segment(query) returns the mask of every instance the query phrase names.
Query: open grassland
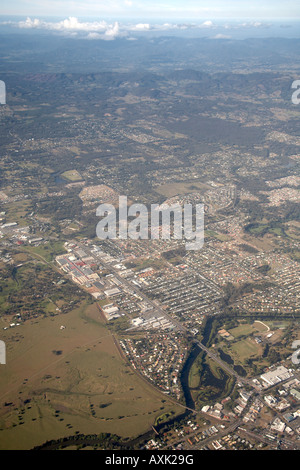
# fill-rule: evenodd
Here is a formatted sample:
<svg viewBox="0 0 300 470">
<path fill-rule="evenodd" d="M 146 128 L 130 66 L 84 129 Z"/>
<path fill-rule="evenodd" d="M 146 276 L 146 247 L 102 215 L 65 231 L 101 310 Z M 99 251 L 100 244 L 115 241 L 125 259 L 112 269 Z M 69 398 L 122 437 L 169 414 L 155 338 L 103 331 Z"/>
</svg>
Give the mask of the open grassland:
<svg viewBox="0 0 300 470">
<path fill-rule="evenodd" d="M 28 253 L 16 253 L 12 259 L 14 264 L 2 264 L 0 280 L 0 314 L 5 327 L 18 315 L 18 321 L 22 318 L 23 320 L 60 311 L 64 313 L 73 309 L 86 295 L 67 280 L 62 279 L 60 274 L 43 262 L 37 261 Z M 38 256 L 35 252 L 34 256 Z"/>
<path fill-rule="evenodd" d="M 231 344 L 230 347 L 231 352 L 233 352 L 233 356 L 234 360 L 238 360 L 239 362 L 244 363 L 245 360 L 252 357 L 261 356 L 262 354 L 262 347 L 249 338 Z"/>
<path fill-rule="evenodd" d="M 65 249 L 63 243 L 59 241 L 51 241 L 44 244 L 42 244 L 38 246 L 27 246 L 23 248 L 24 251 L 32 254 L 47 262 L 49 262 L 53 260 L 55 256 L 65 253 Z"/>
<path fill-rule="evenodd" d="M 189 182 L 185 182 L 167 183 L 157 187 L 155 189 L 156 192 L 168 198 L 177 195 L 181 195 L 188 194 L 194 192 L 198 192 L 202 190 L 207 190 L 212 188 L 208 185 L 198 181 L 191 181 Z"/>
<path fill-rule="evenodd" d="M 200 379 L 199 366 L 197 362 L 197 360 L 195 360 L 190 370 L 189 375 L 189 379 L 188 383 L 190 388 L 193 389 L 199 387 L 200 383 Z"/>
<path fill-rule="evenodd" d="M 267 324 L 259 321 L 256 321 L 252 323 L 242 323 L 238 326 L 228 331 L 236 340 L 230 344 L 230 354 L 236 363 L 244 364 L 247 359 L 255 357 L 261 357 L 263 349 L 261 345 L 256 343 L 253 336 L 258 335 L 262 333 L 267 333 L 269 330 Z"/>
<path fill-rule="evenodd" d="M 270 330 L 267 324 L 259 321 L 255 321 L 255 322 L 251 324 L 249 323 L 240 324 L 240 325 L 234 328 L 229 330 L 229 333 L 235 338 L 239 338 L 243 336 L 248 336 L 254 333 L 264 333 Z"/>
<path fill-rule="evenodd" d="M 264 367 L 268 367 L 274 360 L 275 356 L 279 361 L 280 357 L 287 357 L 291 352 L 291 347 L 292 339 L 296 339 L 299 331 L 297 324 L 293 325 L 289 322 L 284 320 L 278 321 L 263 321 L 257 320 L 252 323 L 241 323 L 234 328 L 228 330 L 234 339 L 229 343 L 228 341 L 219 343 L 219 348 L 226 354 L 230 356 L 235 365 L 241 365 L 251 375 L 260 373 Z"/>
<path fill-rule="evenodd" d="M 178 414 L 182 409 L 174 405 L 132 371 L 130 367 L 120 355 L 112 335 L 100 318 L 95 304 L 89 305 L 85 303 L 80 307 L 66 314 L 27 322 L 21 326 L 3 331 L 2 338 L 7 344 L 7 365 L 0 365 L 0 449 L 28 449 L 41 444 L 46 441 L 80 433 L 87 434 L 106 432 L 118 434 L 122 437 L 134 437 L 148 430 L 158 417 L 166 413 Z"/>
<path fill-rule="evenodd" d="M 242 324 L 238 326 L 228 331 L 234 338 L 238 338 L 245 335 L 246 336 L 252 333 L 254 330 L 251 324 Z"/>
<path fill-rule="evenodd" d="M 61 176 L 66 179 L 72 182 L 80 181 L 83 179 L 77 170 L 70 170 L 65 172 L 61 175 Z"/>
<path fill-rule="evenodd" d="M 226 241 L 230 240 L 230 236 L 220 233 L 217 232 L 212 230 L 205 230 L 204 233 L 205 238 L 215 238 L 218 240 L 222 241 Z"/>
<path fill-rule="evenodd" d="M 5 218 L 5 223 L 13 223 L 17 222 L 20 227 L 28 226 L 29 222 L 26 218 L 26 217 L 32 210 L 32 204 L 30 200 L 26 200 L 24 199 L 23 201 L 13 202 L 15 203 L 6 204 L 4 209 L 6 213 Z"/>
</svg>

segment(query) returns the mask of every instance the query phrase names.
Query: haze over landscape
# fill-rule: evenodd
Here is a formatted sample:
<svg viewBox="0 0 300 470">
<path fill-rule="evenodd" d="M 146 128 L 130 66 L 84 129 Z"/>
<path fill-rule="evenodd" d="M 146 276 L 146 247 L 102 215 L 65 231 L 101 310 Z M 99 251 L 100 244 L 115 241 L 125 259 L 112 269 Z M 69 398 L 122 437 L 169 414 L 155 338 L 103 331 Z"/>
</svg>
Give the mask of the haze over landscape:
<svg viewBox="0 0 300 470">
<path fill-rule="evenodd" d="M 299 299 L 300 275 L 299 166 L 300 144 L 300 6 L 298 1 L 142 1 L 42 1 L 2 0 L 0 13 L 0 450 L 31 449 L 83 449 L 109 450 L 122 461 L 122 451 L 162 451 L 175 453 L 180 464 L 187 452 L 197 460 L 197 450 L 300 450 Z M 204 243 L 188 250 L 187 205 L 203 209 Z M 105 216 L 110 209 L 117 221 L 128 217 L 126 228 Z M 107 220 L 107 238 L 99 235 Z M 154 220 L 155 209 L 162 217 Z"/>
</svg>

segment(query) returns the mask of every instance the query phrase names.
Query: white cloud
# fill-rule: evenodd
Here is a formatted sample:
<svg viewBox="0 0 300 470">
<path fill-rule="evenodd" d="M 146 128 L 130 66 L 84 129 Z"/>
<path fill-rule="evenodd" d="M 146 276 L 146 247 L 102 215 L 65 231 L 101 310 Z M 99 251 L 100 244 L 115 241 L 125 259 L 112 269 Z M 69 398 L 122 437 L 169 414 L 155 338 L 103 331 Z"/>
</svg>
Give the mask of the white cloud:
<svg viewBox="0 0 300 470">
<path fill-rule="evenodd" d="M 93 39 L 91 40 L 100 39 L 102 38 L 102 35 L 98 33 L 92 32 L 90 32 L 89 34 L 88 32 L 87 39 Z"/>
<path fill-rule="evenodd" d="M 118 23 L 110 24 L 105 21 L 85 22 L 81 22 L 75 17 L 70 17 L 58 22 L 48 22 L 37 19 L 32 19 L 28 17 L 25 21 L 21 21 L 17 24 L 19 28 L 34 29 L 42 29 L 67 33 L 88 33 L 86 37 L 89 39 L 113 39 L 122 34 Z"/>
<path fill-rule="evenodd" d="M 239 30 L 243 29 L 260 28 L 268 28 L 272 26 L 272 24 L 271 23 L 255 21 L 248 21 L 250 22 L 237 23 L 225 24 L 224 27 L 225 29 L 230 30 Z"/>
<path fill-rule="evenodd" d="M 222 34 L 221 33 L 216 35 L 212 38 L 215 39 L 231 39 L 231 36 Z"/>
<path fill-rule="evenodd" d="M 184 30 L 190 28 L 210 28 L 215 27 L 211 21 L 206 21 L 198 26 L 195 24 L 182 24 L 170 23 L 158 24 L 140 23 L 128 25 L 121 25 L 117 22 L 110 24 L 105 21 L 83 22 L 79 21 L 77 17 L 70 17 L 58 22 L 48 22 L 37 19 L 32 19 L 28 17 L 25 21 L 21 21 L 17 23 L 18 28 L 35 29 L 42 29 L 66 33 L 74 32 L 81 33 L 87 33 L 87 39 L 114 39 L 119 36 L 125 36 L 130 32 L 164 31 L 179 30 Z"/>
<path fill-rule="evenodd" d="M 113 39 L 119 35 L 120 31 L 119 25 L 117 21 L 113 26 L 109 26 L 104 33 L 106 38 Z"/>
<path fill-rule="evenodd" d="M 1 24 L 9 24 L 14 27 L 36 30 L 46 30 L 70 36 L 97 40 L 112 40 L 118 37 L 133 38 L 133 36 L 140 34 L 171 32 L 175 33 L 176 31 L 193 30 L 196 32 L 202 30 L 206 30 L 206 34 L 217 38 L 229 38 L 226 33 L 236 31 L 252 31 L 270 27 L 272 24 L 261 21 L 246 21 L 240 22 L 236 21 L 232 21 L 225 23 L 220 23 L 217 21 L 207 20 L 200 22 L 193 22 L 179 23 L 175 22 L 155 23 L 142 22 L 136 23 L 128 23 L 112 22 L 103 20 L 93 21 L 83 21 L 74 16 L 70 16 L 60 21 L 47 21 L 36 18 L 27 17 L 26 20 L 15 22 L 6 22 Z"/>
<path fill-rule="evenodd" d="M 129 28 L 130 30 L 135 31 L 149 31 L 150 29 L 150 24 L 144 24 L 140 23 L 135 25 L 134 25 Z"/>
<path fill-rule="evenodd" d="M 208 20 L 206 21 L 199 26 L 205 28 L 210 28 L 214 27 L 214 25 L 212 21 Z"/>
<path fill-rule="evenodd" d="M 26 28 L 30 29 L 32 28 L 36 28 L 38 29 L 43 27 L 42 24 L 42 22 L 38 19 L 31 20 L 31 18 L 27 17 L 26 21 L 20 21 L 18 24 L 20 28 Z"/>
</svg>

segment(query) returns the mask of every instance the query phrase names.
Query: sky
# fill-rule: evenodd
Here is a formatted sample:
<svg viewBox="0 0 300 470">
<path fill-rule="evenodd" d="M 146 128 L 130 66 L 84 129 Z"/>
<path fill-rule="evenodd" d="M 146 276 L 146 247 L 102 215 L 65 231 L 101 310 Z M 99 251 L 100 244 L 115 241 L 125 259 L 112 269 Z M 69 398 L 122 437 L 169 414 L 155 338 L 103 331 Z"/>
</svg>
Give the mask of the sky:
<svg viewBox="0 0 300 470">
<path fill-rule="evenodd" d="M 279 37 L 300 38 L 300 0 L 0 0 L 0 31 L 9 30 L 23 32 L 49 32 L 75 38 L 110 40 L 118 38 L 135 39 L 143 35 L 149 37 L 162 34 L 190 37 L 206 37 L 216 39 L 242 39 L 250 37 Z"/>
<path fill-rule="evenodd" d="M 143 18 L 156 19 L 197 19 L 202 18 L 217 19 L 234 18 L 273 19 L 289 18 L 300 19 L 300 0 L 178 0 L 1 0 L 0 9 L 0 15 L 32 16 L 45 17 L 51 16 L 112 18 L 125 19 Z"/>
</svg>

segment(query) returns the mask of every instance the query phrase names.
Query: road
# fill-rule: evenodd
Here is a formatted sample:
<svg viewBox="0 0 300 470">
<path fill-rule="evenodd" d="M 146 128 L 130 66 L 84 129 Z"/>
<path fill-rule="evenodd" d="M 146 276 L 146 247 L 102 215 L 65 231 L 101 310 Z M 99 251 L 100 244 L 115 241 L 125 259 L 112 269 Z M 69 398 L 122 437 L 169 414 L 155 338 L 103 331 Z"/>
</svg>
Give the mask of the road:
<svg viewBox="0 0 300 470">
<path fill-rule="evenodd" d="M 295 442 L 286 438 L 281 438 L 279 439 L 270 432 L 267 431 L 263 434 L 259 432 L 253 432 L 239 426 L 239 430 L 252 437 L 268 445 L 272 444 L 273 443 L 276 448 L 278 447 L 278 443 L 279 443 L 281 448 L 285 448 L 289 450 L 299 450 L 300 448 L 300 443 Z M 273 435 L 274 439 L 271 439 Z"/>
<path fill-rule="evenodd" d="M 140 291 L 140 289 L 129 281 L 121 276 L 120 277 L 119 271 L 110 264 L 105 262 L 101 258 L 100 262 L 103 266 L 106 269 L 113 273 L 116 279 L 121 282 L 122 285 L 127 287 L 128 289 L 153 307 L 154 312 L 165 318 L 169 321 L 180 331 L 184 333 L 189 335 L 193 335 L 182 323 L 172 317 L 161 307 L 157 301 L 150 299 L 147 295 Z M 220 358 L 217 354 L 213 352 L 197 339 L 194 339 L 193 342 L 199 346 L 203 351 L 223 369 L 231 375 L 235 377 L 240 383 L 253 387 L 255 389 L 254 385 L 250 380 L 240 376 L 239 374 Z M 95 256 L 91 249 L 87 246 L 83 244 L 77 242 L 76 244 L 91 257 L 95 258 Z"/>
<path fill-rule="evenodd" d="M 148 304 L 152 306 L 153 310 L 153 314 L 164 317 L 180 331 L 194 338 L 191 340 L 226 372 L 235 378 L 241 384 L 246 385 L 251 387 L 253 391 L 252 399 L 255 397 L 261 401 L 264 406 L 265 404 L 262 397 L 266 390 L 266 389 L 258 390 L 252 380 L 242 377 L 231 367 L 226 363 L 214 352 L 204 345 L 201 341 L 196 339 L 191 331 L 187 328 L 178 320 L 174 318 L 163 309 L 158 301 L 150 299 L 147 295 L 140 290 L 139 287 L 120 275 L 120 271 L 109 263 L 103 261 L 103 259 L 99 259 L 101 265 L 111 273 L 113 273 L 116 279 L 120 282 L 120 286 L 124 287 Z M 241 423 L 241 417 L 238 418 L 223 431 L 216 435 L 203 440 L 196 445 L 195 449 L 202 447 L 212 441 L 221 437 L 224 433 L 228 434 L 238 428 L 259 441 L 264 442 L 270 446 L 273 444 L 276 449 L 278 443 L 271 438 L 266 434 L 254 433 L 239 427 Z M 293 441 L 286 438 L 281 438 L 281 448 L 293 449 L 295 448 L 300 449 L 300 443 L 299 445 Z M 78 246 L 90 256 L 95 259 L 96 259 L 94 252 L 87 245 L 76 242 L 77 247 Z M 203 413 L 190 409 L 195 413 Z M 186 406 L 182 405 L 183 407 L 187 408 Z M 185 438 L 188 439 L 189 435 Z"/>
</svg>

